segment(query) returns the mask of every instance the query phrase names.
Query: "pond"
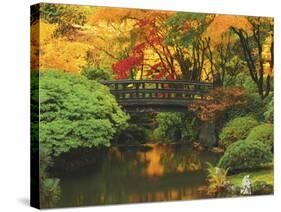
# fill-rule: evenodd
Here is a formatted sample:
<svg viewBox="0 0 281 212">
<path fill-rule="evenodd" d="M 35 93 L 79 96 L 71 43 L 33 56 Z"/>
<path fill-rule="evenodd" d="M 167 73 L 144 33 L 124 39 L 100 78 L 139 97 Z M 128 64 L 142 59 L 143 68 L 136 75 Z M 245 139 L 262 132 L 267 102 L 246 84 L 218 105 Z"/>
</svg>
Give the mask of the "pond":
<svg viewBox="0 0 281 212">
<path fill-rule="evenodd" d="M 74 172 L 72 171 L 59 176 L 61 180 L 61 198 L 57 203 L 56 207 L 80 206 L 143 202 L 159 201 L 178 200 L 186 200 L 208 198 L 205 190 L 207 173 L 206 168 L 206 162 L 216 163 L 220 156 L 207 151 L 201 152 L 193 150 L 189 145 L 181 144 L 147 144 L 142 146 L 120 147 L 112 147 L 104 151 L 87 153 L 87 158 L 91 153 L 93 158 L 99 158 L 94 164 L 85 166 Z M 81 155 L 77 154 L 73 157 L 85 157 L 81 152 Z"/>
</svg>

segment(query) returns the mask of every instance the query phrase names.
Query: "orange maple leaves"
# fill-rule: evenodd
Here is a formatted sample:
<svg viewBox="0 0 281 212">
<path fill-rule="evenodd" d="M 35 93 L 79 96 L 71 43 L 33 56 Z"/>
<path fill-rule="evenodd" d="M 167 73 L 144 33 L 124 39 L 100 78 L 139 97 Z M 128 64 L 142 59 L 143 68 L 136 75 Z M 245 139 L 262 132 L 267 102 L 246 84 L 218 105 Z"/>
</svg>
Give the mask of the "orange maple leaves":
<svg viewBox="0 0 281 212">
<path fill-rule="evenodd" d="M 198 118 L 204 121 L 206 121 L 214 119 L 219 113 L 224 111 L 232 107 L 240 107 L 246 104 L 245 94 L 245 90 L 237 87 L 232 87 L 228 88 L 216 88 L 209 91 L 209 97 L 208 101 L 204 100 L 191 103 L 188 107 L 190 111 L 196 112 Z"/>
</svg>

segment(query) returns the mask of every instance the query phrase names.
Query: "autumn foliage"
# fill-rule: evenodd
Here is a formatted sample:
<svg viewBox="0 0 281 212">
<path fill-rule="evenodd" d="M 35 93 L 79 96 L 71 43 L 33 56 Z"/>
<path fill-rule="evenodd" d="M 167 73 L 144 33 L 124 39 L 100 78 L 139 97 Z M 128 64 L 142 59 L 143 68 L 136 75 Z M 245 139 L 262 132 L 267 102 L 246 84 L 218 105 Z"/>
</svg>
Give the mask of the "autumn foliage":
<svg viewBox="0 0 281 212">
<path fill-rule="evenodd" d="M 217 88 L 210 90 L 209 95 L 210 100 L 206 101 L 207 100 L 198 101 L 191 103 L 188 107 L 190 111 L 196 112 L 198 118 L 204 121 L 208 121 L 214 119 L 219 114 L 227 109 L 234 107 L 240 107 L 246 104 L 245 91 L 245 90 L 237 87 L 234 87 L 230 88 Z"/>
<path fill-rule="evenodd" d="M 31 45 L 31 61 L 32 69 L 57 69 L 66 72 L 74 72 L 79 74 L 83 69 L 111 70 L 113 76 L 116 80 L 125 79 L 157 79 L 203 81 L 213 82 L 216 86 L 227 87 L 241 73 L 249 75 L 255 83 L 260 96 L 264 98 L 269 95 L 273 74 L 273 45 L 273 22 L 271 18 L 252 17 L 229 15 L 207 14 L 134 9 L 112 8 L 83 6 L 79 7 L 73 6 L 65 6 L 53 4 L 40 4 L 41 17 L 32 16 L 31 29 L 32 36 Z"/>
<path fill-rule="evenodd" d="M 128 57 L 120 60 L 113 64 L 112 69 L 114 74 L 116 74 L 116 78 L 114 79 L 127 79 L 132 71 L 142 65 L 143 65 L 144 59 L 144 53 L 145 45 L 146 44 L 142 43 L 133 48 L 132 51 L 131 55 Z"/>
</svg>

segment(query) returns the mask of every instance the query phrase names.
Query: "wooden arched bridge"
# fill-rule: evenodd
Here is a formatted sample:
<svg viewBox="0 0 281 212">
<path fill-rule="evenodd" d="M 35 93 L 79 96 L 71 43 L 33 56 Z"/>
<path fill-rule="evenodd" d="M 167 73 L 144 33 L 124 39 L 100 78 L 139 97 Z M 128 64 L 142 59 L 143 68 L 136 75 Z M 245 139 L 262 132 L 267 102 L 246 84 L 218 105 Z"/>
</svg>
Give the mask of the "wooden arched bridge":
<svg viewBox="0 0 281 212">
<path fill-rule="evenodd" d="M 114 81 L 103 81 L 102 83 L 110 88 L 111 93 L 116 97 L 117 101 L 122 107 L 125 111 L 130 112 L 138 112 L 171 111 L 187 111 L 187 106 L 189 102 L 200 100 L 207 100 L 208 90 L 213 88 L 213 84 L 205 82 L 199 82 L 180 80 L 116 80 Z"/>
</svg>

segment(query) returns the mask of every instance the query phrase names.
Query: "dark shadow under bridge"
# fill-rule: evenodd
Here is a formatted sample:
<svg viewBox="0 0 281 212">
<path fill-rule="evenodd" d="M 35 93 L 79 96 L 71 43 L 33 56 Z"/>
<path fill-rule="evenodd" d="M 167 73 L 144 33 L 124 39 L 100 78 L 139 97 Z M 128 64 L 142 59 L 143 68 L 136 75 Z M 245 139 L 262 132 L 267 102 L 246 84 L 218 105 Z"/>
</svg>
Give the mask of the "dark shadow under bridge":
<svg viewBox="0 0 281 212">
<path fill-rule="evenodd" d="M 113 81 L 103 81 L 102 84 L 107 85 L 110 89 L 111 93 L 115 96 L 118 103 L 122 107 L 124 111 L 129 112 L 163 112 L 176 111 L 187 112 L 187 105 L 191 102 L 201 100 L 208 100 L 208 90 L 213 88 L 213 84 L 205 82 L 198 82 L 182 80 L 115 80 Z"/>
</svg>

